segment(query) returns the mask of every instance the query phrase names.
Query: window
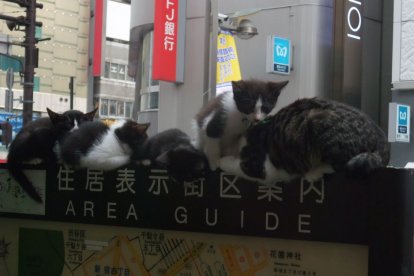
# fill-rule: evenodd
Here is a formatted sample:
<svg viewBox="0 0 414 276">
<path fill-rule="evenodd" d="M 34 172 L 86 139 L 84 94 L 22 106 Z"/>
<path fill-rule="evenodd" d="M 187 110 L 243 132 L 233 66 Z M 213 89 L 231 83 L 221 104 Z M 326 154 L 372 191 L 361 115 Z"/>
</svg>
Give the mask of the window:
<svg viewBox="0 0 414 276">
<path fill-rule="evenodd" d="M 151 109 L 158 109 L 159 100 L 158 102 L 159 94 L 158 96 L 159 90 L 159 80 L 152 80 L 152 58 L 153 32 L 149 32 L 151 33 L 146 34 L 144 38 L 143 45 L 142 68 L 141 87 L 141 105 L 140 110 L 144 111 Z"/>
<path fill-rule="evenodd" d="M 100 115 L 105 116 L 109 115 L 108 114 L 108 99 L 100 99 Z"/>
<path fill-rule="evenodd" d="M 133 103 L 131 102 L 126 102 L 125 105 L 125 117 L 132 118 L 133 107 Z"/>
<path fill-rule="evenodd" d="M 118 79 L 118 64 L 114 63 L 111 63 L 110 66 L 110 79 Z"/>
<path fill-rule="evenodd" d="M 109 77 L 110 73 L 109 75 L 110 67 L 110 62 L 105 62 L 105 67 L 104 76 L 105 78 L 109 78 Z"/>
<path fill-rule="evenodd" d="M 114 100 L 109 100 L 109 116 L 115 116 L 117 115 L 116 110 L 116 101 Z"/>
<path fill-rule="evenodd" d="M 124 117 L 124 102 L 120 101 L 117 101 L 116 103 L 117 109 L 116 113 L 118 117 L 119 116 Z"/>
<path fill-rule="evenodd" d="M 101 98 L 100 101 L 100 116 L 107 117 L 117 117 L 128 118 L 132 118 L 133 106 L 133 102 L 127 102 L 120 100 L 112 100 Z"/>
<path fill-rule="evenodd" d="M 106 78 L 118 80 L 135 82 L 134 81 L 134 79 L 128 76 L 127 73 L 127 66 L 124 64 L 120 64 L 107 61 L 105 62 L 105 66 L 104 77 Z"/>
<path fill-rule="evenodd" d="M 118 75 L 118 79 L 123 80 L 125 80 L 126 74 L 125 67 L 127 66 L 123 65 L 120 64 L 118 68 L 119 68 Z"/>
</svg>

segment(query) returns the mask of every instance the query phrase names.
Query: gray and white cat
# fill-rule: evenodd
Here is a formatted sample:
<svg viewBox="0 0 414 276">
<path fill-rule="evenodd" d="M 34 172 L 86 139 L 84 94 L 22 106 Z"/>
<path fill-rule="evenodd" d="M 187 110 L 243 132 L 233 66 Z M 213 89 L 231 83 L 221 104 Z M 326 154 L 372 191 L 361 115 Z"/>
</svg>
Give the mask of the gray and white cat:
<svg viewBox="0 0 414 276">
<path fill-rule="evenodd" d="M 140 124 L 130 120 L 120 120 L 109 126 L 101 121 L 97 121 L 83 124 L 75 131 L 65 137 L 60 144 L 60 158 L 65 165 L 75 168 L 85 168 L 103 170 L 111 170 L 128 164 L 134 148 L 144 143 L 147 138 L 146 132 L 150 124 Z"/>
<path fill-rule="evenodd" d="M 94 119 L 97 108 L 86 114 L 80 111 L 74 110 L 67 111 L 62 114 L 56 113 L 49 109 L 47 109 L 49 117 L 40 118 L 25 125 L 17 135 L 10 145 L 7 160 L 8 171 L 30 197 L 39 203 L 43 202 L 41 197 L 33 185 L 24 173 L 22 165 L 30 162 L 40 160 L 48 164 L 52 164 L 57 162 L 57 158 L 54 151 L 55 144 L 66 135 L 84 123 Z"/>
<path fill-rule="evenodd" d="M 230 155 L 235 155 L 238 151 L 237 142 L 244 133 L 249 125 L 253 122 L 261 120 L 272 111 L 276 104 L 278 98 L 283 87 L 287 85 L 288 81 L 278 82 L 269 82 L 257 80 L 241 80 L 232 82 L 233 92 L 226 92 L 219 95 L 202 108 L 195 118 L 197 133 L 195 146 L 206 154 L 211 171 L 217 168 L 221 156 Z"/>
<path fill-rule="evenodd" d="M 387 166 L 390 157 L 389 144 L 383 131 L 366 115 L 359 110 L 344 104 L 333 101 L 313 98 L 309 99 L 301 99 L 283 108 L 277 113 L 250 127 L 245 136 L 245 143 L 241 150 L 239 159 L 233 156 L 223 157 L 220 161 L 220 169 L 244 178 L 265 183 L 273 183 L 279 181 L 288 181 L 298 177 L 303 177 L 310 182 L 320 179 L 323 175 L 337 171 L 346 171 L 355 175 L 364 175 L 376 168 Z"/>
</svg>

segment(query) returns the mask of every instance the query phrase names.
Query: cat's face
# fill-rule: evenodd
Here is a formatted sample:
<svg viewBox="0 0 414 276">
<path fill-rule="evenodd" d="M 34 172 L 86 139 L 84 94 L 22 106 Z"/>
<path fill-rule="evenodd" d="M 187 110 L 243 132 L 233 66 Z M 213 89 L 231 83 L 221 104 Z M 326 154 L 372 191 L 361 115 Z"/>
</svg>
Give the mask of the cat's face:
<svg viewBox="0 0 414 276">
<path fill-rule="evenodd" d="M 189 182 L 205 177 L 208 170 L 208 165 L 207 160 L 204 154 L 190 145 L 180 145 L 175 148 L 165 153 L 158 157 L 156 161 L 158 165 L 160 165 L 168 170 L 170 175 L 180 183 Z"/>
<path fill-rule="evenodd" d="M 127 120 L 122 126 L 122 127 L 116 129 L 115 132 L 118 138 L 122 141 L 134 147 L 143 144 L 148 137 L 148 136 L 146 132 L 150 125 L 149 123 L 145 124 L 141 124 L 131 120 Z"/>
<path fill-rule="evenodd" d="M 272 111 L 276 104 L 278 98 L 283 87 L 287 85 L 288 81 L 280 82 L 268 82 L 256 80 L 241 80 L 232 82 L 233 90 L 233 97 L 237 107 L 240 112 L 246 115 L 250 122 L 260 121 L 268 114 Z"/>
<path fill-rule="evenodd" d="M 92 111 L 88 113 L 84 113 L 80 111 L 76 110 L 70 110 L 65 112 L 61 114 L 59 114 L 47 108 L 48 115 L 52 122 L 55 127 L 61 131 L 68 132 L 72 131 L 78 128 L 79 125 L 85 122 L 92 121 L 98 108 L 96 108 Z"/>
</svg>

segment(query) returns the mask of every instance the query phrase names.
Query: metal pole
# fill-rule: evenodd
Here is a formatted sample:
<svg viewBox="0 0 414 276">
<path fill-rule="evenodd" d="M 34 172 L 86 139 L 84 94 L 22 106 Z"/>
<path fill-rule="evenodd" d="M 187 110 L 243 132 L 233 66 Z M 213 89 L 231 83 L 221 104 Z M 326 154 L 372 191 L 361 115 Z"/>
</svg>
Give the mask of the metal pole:
<svg viewBox="0 0 414 276">
<path fill-rule="evenodd" d="M 70 90 L 70 110 L 73 110 L 73 106 L 74 94 L 74 78 L 72 75 L 70 78 L 69 88 Z"/>
<path fill-rule="evenodd" d="M 35 32 L 36 4 L 36 0 L 28 1 L 28 4 L 26 12 L 26 18 L 29 23 L 25 29 L 25 57 L 24 80 L 23 103 L 23 125 L 26 125 L 27 123 L 32 121 L 33 105 L 33 90 L 34 84 L 35 52 L 35 46 L 36 42 L 35 37 Z"/>
</svg>

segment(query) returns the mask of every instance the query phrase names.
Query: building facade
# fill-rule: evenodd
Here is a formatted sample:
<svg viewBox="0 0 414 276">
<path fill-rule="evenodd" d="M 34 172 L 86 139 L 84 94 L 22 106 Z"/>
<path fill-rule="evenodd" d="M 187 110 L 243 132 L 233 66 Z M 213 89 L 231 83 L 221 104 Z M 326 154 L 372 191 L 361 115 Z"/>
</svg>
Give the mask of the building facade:
<svg viewBox="0 0 414 276">
<path fill-rule="evenodd" d="M 86 111 L 86 101 L 88 92 L 89 42 L 90 10 L 90 1 L 85 0 L 73 1 L 65 1 L 61 0 L 53 1 L 36 1 L 43 4 L 43 8 L 36 11 L 36 21 L 42 22 L 42 28 L 37 27 L 37 38 L 41 40 L 36 45 L 39 49 L 38 66 L 35 70 L 34 96 L 33 111 L 35 117 L 45 115 L 46 106 L 58 112 L 70 109 L 70 91 L 69 86 L 70 78 L 74 76 L 74 96 L 73 105 L 75 109 Z M 24 39 L 24 32 L 15 30 L 10 31 L 5 20 L 0 20 L 0 31 L 9 43 L 8 54 L 24 60 L 24 48 L 15 44 L 22 43 Z M 18 16 L 25 15 L 24 9 L 12 2 L 0 1 L 0 13 L 11 16 Z M 15 72 L 14 97 L 14 113 L 21 114 L 22 104 L 18 100 L 22 95 L 23 87 L 20 83 L 19 73 Z M 6 80 L 6 74 L 3 69 L 0 73 L 0 109 L 4 107 Z"/>
</svg>

